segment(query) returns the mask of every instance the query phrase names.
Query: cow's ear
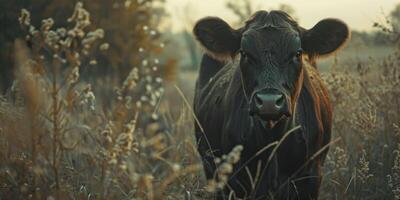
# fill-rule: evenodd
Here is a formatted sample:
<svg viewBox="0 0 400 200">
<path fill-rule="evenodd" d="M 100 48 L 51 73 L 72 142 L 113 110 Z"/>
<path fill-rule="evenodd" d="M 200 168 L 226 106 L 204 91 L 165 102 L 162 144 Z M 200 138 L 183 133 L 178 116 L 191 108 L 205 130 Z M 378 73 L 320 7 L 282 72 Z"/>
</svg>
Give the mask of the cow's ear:
<svg viewBox="0 0 400 200">
<path fill-rule="evenodd" d="M 223 20 L 219 18 L 215 17 L 207 17 L 198 21 L 194 27 L 193 32 L 196 38 L 205 49 L 207 53 L 214 58 L 223 61 L 232 58 L 238 51 L 240 47 L 241 32 L 232 28 Z"/>
<path fill-rule="evenodd" d="M 340 20 L 336 19 L 324 19 L 317 23 L 312 29 L 308 30 L 304 30 L 301 35 L 302 45 L 303 50 L 309 55 L 313 57 L 318 56 L 323 56 L 328 55 L 334 52 L 346 43 L 346 42 L 350 37 L 350 32 L 348 27 L 345 23 Z"/>
</svg>

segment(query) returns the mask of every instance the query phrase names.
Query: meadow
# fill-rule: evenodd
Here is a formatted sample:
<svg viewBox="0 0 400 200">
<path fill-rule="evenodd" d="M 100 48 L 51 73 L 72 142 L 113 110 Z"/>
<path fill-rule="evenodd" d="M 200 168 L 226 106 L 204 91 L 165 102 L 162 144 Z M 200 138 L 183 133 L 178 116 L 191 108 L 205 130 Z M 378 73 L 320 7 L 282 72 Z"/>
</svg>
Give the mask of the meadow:
<svg viewBox="0 0 400 200">
<path fill-rule="evenodd" d="M 41 19 L 39 25 L 33 25 L 34 14 L 27 9 L 21 9 L 15 20 L 23 31 L 23 36 L 12 42 L 15 80 L 12 85 L 0 98 L 0 199 L 141 199 L 145 200 L 172 199 L 212 199 L 212 183 L 205 180 L 193 133 L 194 117 L 192 102 L 196 71 L 178 70 L 173 59 L 160 58 L 164 48 L 170 48 L 167 43 L 162 42 L 151 25 L 140 24 L 134 30 L 142 42 L 120 60 L 134 58 L 121 69 L 112 68 L 99 75 L 96 67 L 109 57 L 121 55 L 112 48 L 115 44 L 125 45 L 123 41 L 109 39 L 107 30 L 93 22 L 85 4 L 78 2 L 64 20 L 65 26 L 56 26 L 52 18 Z M 390 24 L 380 24 L 376 27 L 393 41 L 391 46 L 378 47 L 368 46 L 346 48 L 331 59 L 322 61 L 320 67 L 321 74 L 329 89 L 334 108 L 333 142 L 323 169 L 323 180 L 319 199 L 400 199 L 400 46 L 397 40 L 399 35 Z M 121 6 L 144 12 L 137 2 Z M 106 21 L 98 24 L 108 25 L 113 24 Z M 112 70 L 120 70 L 113 74 Z"/>
</svg>

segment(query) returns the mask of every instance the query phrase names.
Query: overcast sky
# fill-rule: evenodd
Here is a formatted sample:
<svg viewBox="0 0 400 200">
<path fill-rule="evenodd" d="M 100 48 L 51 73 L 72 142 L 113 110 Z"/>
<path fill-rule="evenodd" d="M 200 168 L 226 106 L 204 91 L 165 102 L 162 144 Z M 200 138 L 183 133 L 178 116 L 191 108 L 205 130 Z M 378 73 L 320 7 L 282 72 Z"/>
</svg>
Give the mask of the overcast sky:
<svg viewBox="0 0 400 200">
<path fill-rule="evenodd" d="M 268 10 L 279 7 L 277 6 L 282 3 L 291 5 L 294 9 L 301 25 L 306 28 L 310 28 L 321 19 L 329 17 L 339 18 L 346 22 L 353 29 L 367 31 L 372 30 L 372 23 L 376 21 L 384 21 L 384 14 L 389 14 L 396 4 L 400 2 L 397 0 L 252 0 L 253 3 L 258 10 Z M 167 12 L 169 12 L 171 16 L 171 22 L 167 25 L 175 31 L 179 30 L 199 19 L 206 16 L 218 16 L 229 22 L 235 21 L 236 19 L 234 15 L 225 7 L 226 0 L 166 0 Z"/>
</svg>

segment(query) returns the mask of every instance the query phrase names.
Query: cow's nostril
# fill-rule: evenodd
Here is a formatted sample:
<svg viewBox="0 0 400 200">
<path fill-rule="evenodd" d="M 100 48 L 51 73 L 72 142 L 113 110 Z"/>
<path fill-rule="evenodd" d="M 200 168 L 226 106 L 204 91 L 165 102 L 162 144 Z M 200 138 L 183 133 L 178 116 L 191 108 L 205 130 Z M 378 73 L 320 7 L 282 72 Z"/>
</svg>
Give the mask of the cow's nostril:
<svg viewBox="0 0 400 200">
<path fill-rule="evenodd" d="M 275 103 L 276 107 L 278 108 L 282 108 L 284 106 L 285 102 L 285 100 L 284 95 L 279 95 L 277 98 L 276 102 Z"/>
<path fill-rule="evenodd" d="M 276 90 L 268 89 L 270 90 L 264 90 L 260 92 L 258 92 L 253 96 L 251 109 L 255 108 L 254 109 L 255 113 L 256 114 L 266 120 L 278 120 L 282 115 L 286 115 L 287 104 L 288 104 L 286 96 L 283 93 Z"/>
<path fill-rule="evenodd" d="M 255 100 L 254 98 L 255 103 L 258 108 L 262 107 L 264 102 L 262 98 L 258 95 L 256 95 L 254 96 Z"/>
</svg>

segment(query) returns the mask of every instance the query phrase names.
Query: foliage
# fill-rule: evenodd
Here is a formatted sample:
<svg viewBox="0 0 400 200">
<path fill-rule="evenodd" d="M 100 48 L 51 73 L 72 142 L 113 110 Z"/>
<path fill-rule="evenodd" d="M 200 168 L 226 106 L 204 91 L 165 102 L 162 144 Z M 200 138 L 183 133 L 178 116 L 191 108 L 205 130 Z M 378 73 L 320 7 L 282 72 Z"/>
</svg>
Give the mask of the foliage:
<svg viewBox="0 0 400 200">
<path fill-rule="evenodd" d="M 99 63 L 98 52 L 108 52 L 114 43 L 106 42 L 108 32 L 91 24 L 93 19 L 82 2 L 77 2 L 64 27 L 56 26 L 53 18 L 42 19 L 40 27 L 32 24 L 32 16 L 28 10 L 22 9 L 18 19 L 21 26 L 26 32 L 25 40 L 17 40 L 14 45 L 16 64 L 16 79 L 9 93 L 0 102 L 0 164 L 0 199 L 126 199 L 130 198 L 143 199 L 159 199 L 165 194 L 172 199 L 181 193 L 167 193 L 172 182 L 181 180 L 187 177 L 198 177 L 191 172 L 199 172 L 200 168 L 195 155 L 194 145 L 187 140 L 175 140 L 178 134 L 171 135 L 170 131 L 181 130 L 181 134 L 186 133 L 185 128 L 179 125 L 179 121 L 187 120 L 184 113 L 174 126 L 167 128 L 164 122 L 169 115 L 159 110 L 169 108 L 162 105 L 161 98 L 165 91 L 163 87 L 164 80 L 157 72 L 160 61 L 145 50 L 138 50 L 142 60 L 139 67 L 130 66 L 130 73 L 122 80 L 117 78 L 111 86 L 115 88 L 114 97 L 98 98 L 97 92 L 107 89 L 106 85 L 89 82 L 98 75 L 86 72 L 86 81 L 82 77 L 83 72 Z M 152 26 L 141 26 L 137 31 L 149 40 L 155 40 Z M 111 106 L 98 106 L 104 99 L 109 100 Z M 174 191 L 184 190 L 178 184 Z M 189 187 L 195 187 L 192 183 Z"/>
<path fill-rule="evenodd" d="M 86 77 L 86 73 L 82 73 L 85 80 L 95 77 L 101 82 L 106 82 L 112 85 L 114 80 L 122 80 L 129 72 L 132 66 L 141 66 L 143 58 L 152 59 L 157 58 L 165 45 L 159 39 L 160 35 L 156 28 L 164 14 L 162 4 L 164 0 L 106 0 L 94 1 L 84 0 L 83 3 L 90 14 L 91 22 L 90 27 L 100 27 L 107 33 L 104 36 L 109 45 L 107 51 L 99 51 L 93 52 L 96 60 L 97 60 L 96 67 L 86 69 L 87 74 L 96 74 L 96 76 Z M 5 74 L 1 79 L 3 83 L 2 90 L 5 91 L 6 87 L 11 85 L 12 81 L 12 74 L 14 62 L 14 53 L 13 44 L 14 40 L 24 35 L 17 23 L 18 16 L 20 9 L 25 8 L 33 13 L 31 21 L 32 25 L 36 26 L 40 26 L 42 19 L 52 17 L 56 28 L 68 26 L 67 19 L 74 9 L 74 1 L 66 0 L 23 0 L 21 1 L 9 1 L 0 3 L 0 12 L 5 14 L 0 19 L 0 27 L 7 27 L 6 31 L 0 31 L 0 45 L 1 74 Z M 109 95 L 112 91 L 112 87 L 107 90 L 103 90 Z"/>
<path fill-rule="evenodd" d="M 149 4 L 144 1 L 103 1 L 95 3 L 87 1 L 73 3 L 61 0 L 45 1 L 38 0 L 33 4 L 29 1 L 17 1 L 0 5 L 0 10 L 10 10 L 12 20 L 1 18 L 0 25 L 11 27 L 0 34 L 1 45 L 9 50 L 1 60 L 15 59 L 15 80 L 8 93 L 0 98 L 0 199 L 209 199 L 213 196 L 208 192 L 217 190 L 226 184 L 226 179 L 242 150 L 241 145 L 234 148 L 232 152 L 221 158 L 217 158 L 218 170 L 215 181 L 205 182 L 193 135 L 193 113 L 186 95 L 192 95 L 190 90 L 183 91 L 164 79 L 174 80 L 175 73 L 172 61 L 157 59 L 164 47 L 155 28 L 158 22 L 158 16 L 151 16 L 158 7 L 157 1 Z M 355 63 L 345 62 L 339 57 L 328 72 L 322 73 L 334 104 L 334 138 L 341 138 L 340 142 L 331 147 L 323 169 L 324 175 L 320 195 L 320 199 L 400 199 L 400 193 L 400 89 L 400 49 L 397 38 L 400 38 L 392 23 L 374 25 L 382 29 L 380 35 L 391 43 L 395 50 L 384 58 L 378 60 L 373 58 Z"/>
<path fill-rule="evenodd" d="M 400 93 L 399 87 L 400 83 L 400 49 L 397 45 L 395 51 L 382 60 L 371 59 L 366 62 L 359 62 L 355 67 L 345 63 L 341 63 L 333 67 L 330 72 L 324 75 L 326 83 L 329 88 L 334 106 L 334 135 L 341 138 L 342 142 L 331 148 L 325 165 L 323 182 L 321 194 L 321 199 L 398 199 L 399 182 L 398 175 L 398 145 L 400 141 L 399 132 L 400 115 L 399 114 L 400 102 L 398 97 Z"/>
</svg>

